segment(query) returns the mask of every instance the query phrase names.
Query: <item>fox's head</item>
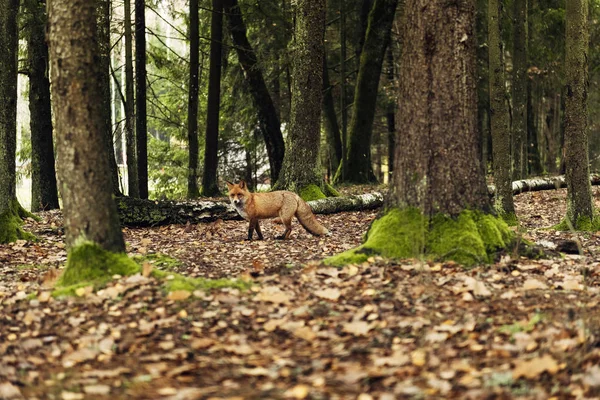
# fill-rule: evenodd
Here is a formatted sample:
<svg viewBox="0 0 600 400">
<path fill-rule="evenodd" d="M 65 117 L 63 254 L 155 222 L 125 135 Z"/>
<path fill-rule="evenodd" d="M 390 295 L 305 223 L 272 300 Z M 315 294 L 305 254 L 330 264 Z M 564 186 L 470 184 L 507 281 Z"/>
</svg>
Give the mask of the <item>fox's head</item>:
<svg viewBox="0 0 600 400">
<path fill-rule="evenodd" d="M 232 204 L 237 207 L 243 206 L 246 200 L 250 193 L 244 180 L 242 180 L 237 184 L 226 181 L 229 191 L 229 197 Z"/>
</svg>

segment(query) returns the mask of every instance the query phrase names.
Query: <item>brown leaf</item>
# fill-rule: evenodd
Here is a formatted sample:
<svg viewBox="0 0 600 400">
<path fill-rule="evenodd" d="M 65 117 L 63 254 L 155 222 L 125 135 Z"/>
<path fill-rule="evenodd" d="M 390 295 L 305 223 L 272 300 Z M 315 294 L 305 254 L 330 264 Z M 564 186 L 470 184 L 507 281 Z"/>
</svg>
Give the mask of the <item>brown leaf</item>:
<svg viewBox="0 0 600 400">
<path fill-rule="evenodd" d="M 547 372 L 553 375 L 559 370 L 557 361 L 550 355 L 547 354 L 542 357 L 537 357 L 530 360 L 517 360 L 515 364 L 515 368 L 513 371 L 513 379 L 518 379 L 522 377 L 530 379 L 536 378 L 544 372 Z"/>
<path fill-rule="evenodd" d="M 184 300 L 190 297 L 192 293 L 190 291 L 184 290 L 175 290 L 177 291 L 170 292 L 167 297 L 167 299 L 177 301 Z"/>
</svg>

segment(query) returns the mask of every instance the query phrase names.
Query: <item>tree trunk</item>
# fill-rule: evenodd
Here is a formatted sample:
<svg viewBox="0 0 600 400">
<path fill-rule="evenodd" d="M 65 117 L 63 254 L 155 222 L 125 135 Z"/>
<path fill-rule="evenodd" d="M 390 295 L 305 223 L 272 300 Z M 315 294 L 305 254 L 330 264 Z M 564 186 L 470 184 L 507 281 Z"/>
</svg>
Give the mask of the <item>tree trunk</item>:
<svg viewBox="0 0 600 400">
<path fill-rule="evenodd" d="M 134 197 L 139 197 L 139 189 L 137 165 L 136 154 L 134 102 L 134 79 L 133 66 L 132 43 L 131 16 L 131 0 L 124 0 L 124 28 L 125 50 L 125 117 L 126 143 L 127 168 L 128 176 L 128 195 Z"/>
<path fill-rule="evenodd" d="M 45 39 L 46 16 L 45 11 L 45 1 L 33 0 L 25 0 L 24 5 L 30 18 L 27 25 L 29 87 L 29 102 L 32 157 L 32 190 L 31 207 L 32 211 L 50 210 L 59 208 L 54 155 L 50 90 L 50 83 L 48 77 L 48 49 Z"/>
<path fill-rule="evenodd" d="M 405 4 L 406 21 L 403 33 L 403 50 L 400 63 L 398 121 L 401 132 L 397 139 L 395 172 L 386 203 L 386 212 L 372 223 L 363 245 L 326 260 L 328 264 L 338 265 L 363 262 L 377 253 L 390 258 L 424 257 L 436 259 L 450 259 L 466 265 L 492 261 L 496 250 L 508 248 L 513 235 L 504 221 L 490 214 L 492 210 L 478 153 L 475 50 L 475 0 L 407 0 Z"/>
<path fill-rule="evenodd" d="M 269 93 L 263 76 L 258 64 L 256 55 L 247 38 L 246 29 L 237 0 L 224 0 L 223 3 L 229 31 L 238 56 L 238 59 L 257 109 L 259 125 L 266 145 L 269 160 L 271 181 L 274 185 L 279 176 L 285 153 L 285 147 L 280 125 L 280 121 L 271 97 Z"/>
<path fill-rule="evenodd" d="M 32 237 L 20 229 L 22 222 L 21 216 L 23 212 L 16 198 L 16 119 L 17 97 L 17 62 L 18 46 L 17 17 L 19 5 L 19 0 L 0 0 L 0 55 L 0 82 L 0 243 L 6 243 Z"/>
<path fill-rule="evenodd" d="M 140 198 L 148 198 L 148 167 L 147 144 L 147 118 L 146 95 L 146 42 L 145 35 L 146 31 L 145 18 L 145 0 L 135 0 L 135 51 L 136 55 L 135 62 L 136 77 L 135 84 L 136 99 L 135 106 L 136 110 L 135 117 L 135 127 L 137 166 L 139 193 Z"/>
<path fill-rule="evenodd" d="M 292 58 L 294 62 L 293 66 L 291 119 L 286 152 L 281 172 L 276 187 L 298 192 L 306 200 L 313 200 L 318 197 L 323 197 L 322 193 L 312 193 L 307 196 L 304 192 L 309 186 L 314 185 L 324 189 L 324 181 L 319 163 L 320 131 L 322 96 L 325 19 L 325 0 L 299 0 L 296 5 L 295 52 Z"/>
<path fill-rule="evenodd" d="M 99 54 L 96 36 L 95 4 L 86 0 L 52 0 L 49 4 L 49 38 L 52 81 L 53 104 L 56 124 L 59 182 L 64 211 L 65 238 L 69 254 L 67 266 L 78 263 L 72 257 L 76 248 L 90 241 L 107 251 L 124 253 L 125 247 L 115 203 L 112 198 L 112 188 L 105 137 L 103 129 L 102 90 L 98 76 L 100 72 Z M 80 266 L 94 260 L 80 260 Z"/>
<path fill-rule="evenodd" d="M 372 131 L 375 114 L 377 94 L 384 56 L 389 40 L 389 32 L 391 28 L 397 6 L 399 0 L 376 0 L 369 15 L 369 23 L 361 56 L 354 96 L 354 102 L 349 126 L 347 155 L 345 159 L 346 165 L 343 181 L 347 182 L 362 183 L 374 181 L 370 156 Z M 341 181 L 341 171 L 337 176 L 337 181 Z"/>
<path fill-rule="evenodd" d="M 323 58 L 323 112 L 325 129 L 327 140 L 327 152 L 332 170 L 336 171 L 339 166 L 342 156 L 342 146 L 340 133 L 340 129 L 337 118 L 331 84 L 329 78 L 329 74 L 326 55 Z"/>
<path fill-rule="evenodd" d="M 223 13 L 222 0 L 213 0 L 212 3 L 213 8 L 211 18 L 211 38 L 210 57 L 209 80 L 205 142 L 205 147 L 204 166 L 202 184 L 202 194 L 206 196 L 212 196 L 217 195 L 221 192 L 217 182 L 219 121 L 221 71 L 222 49 Z"/>
<path fill-rule="evenodd" d="M 489 21 L 488 25 L 489 45 L 489 73 L 490 109 L 493 155 L 493 170 L 494 180 L 497 189 L 494 204 L 495 210 L 507 220 L 515 220 L 515 211 L 511 188 L 510 139 L 510 120 L 506 92 L 506 88 L 504 75 L 503 50 L 500 27 L 500 5 L 498 0 L 488 0 L 488 15 Z"/>
<path fill-rule="evenodd" d="M 388 132 L 388 182 L 392 181 L 396 141 L 396 134 L 395 113 L 397 106 L 395 96 L 392 96 L 388 103 L 387 108 L 386 117 Z M 396 87 L 394 72 L 394 62 L 393 47 L 388 45 L 387 62 L 387 76 L 389 85 L 395 90 Z"/>
<path fill-rule="evenodd" d="M 541 161 L 540 150 L 538 139 L 538 130 L 535 121 L 535 115 L 533 109 L 533 100 L 532 102 L 533 92 L 532 88 L 533 84 L 532 81 L 528 79 L 527 84 L 527 130 L 528 142 L 527 146 L 528 174 L 531 175 L 538 175 L 542 173 L 543 169 Z"/>
<path fill-rule="evenodd" d="M 567 224 L 571 224 L 574 229 L 581 230 L 591 230 L 594 217 L 594 209 L 589 178 L 588 133 L 587 121 L 588 117 L 587 103 L 588 83 L 588 56 L 589 44 L 588 21 L 588 0 L 568 0 L 566 7 L 566 93 L 565 116 L 565 153 L 566 177 L 568 193 L 568 207 L 566 219 Z"/>
<path fill-rule="evenodd" d="M 527 95 L 527 61 L 528 53 L 527 49 L 528 41 L 528 17 L 527 19 L 528 0 L 513 1 L 513 83 L 512 92 L 513 108 L 512 121 L 513 179 L 521 179 L 525 177 L 527 173 Z"/>
<path fill-rule="evenodd" d="M 188 149 L 189 153 L 188 164 L 188 178 L 187 197 L 191 199 L 199 196 L 198 181 L 198 155 L 199 151 L 198 136 L 198 102 L 199 80 L 199 29 L 198 0 L 190 0 L 190 59 L 189 82 L 188 111 Z"/>
</svg>

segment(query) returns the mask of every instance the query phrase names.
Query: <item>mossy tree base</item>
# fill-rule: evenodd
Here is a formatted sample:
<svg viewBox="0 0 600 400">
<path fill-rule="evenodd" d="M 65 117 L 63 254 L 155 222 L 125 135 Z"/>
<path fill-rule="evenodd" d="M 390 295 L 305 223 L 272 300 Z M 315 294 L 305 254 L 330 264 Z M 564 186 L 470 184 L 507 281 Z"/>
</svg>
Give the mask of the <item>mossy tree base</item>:
<svg viewBox="0 0 600 400">
<path fill-rule="evenodd" d="M 592 218 L 586 217 L 578 217 L 576 224 L 573 224 L 570 218 L 566 217 L 560 222 L 551 228 L 560 231 L 574 231 L 595 232 L 600 231 L 600 215 L 596 215 Z"/>
<path fill-rule="evenodd" d="M 439 214 L 430 219 L 425 218 L 419 209 L 415 208 L 400 209 L 392 208 L 382 217 L 374 221 L 367 234 L 365 244 L 325 260 L 326 264 L 339 266 L 351 263 L 360 263 L 366 261 L 371 255 L 381 255 L 388 258 L 399 259 L 424 257 L 428 259 L 445 260 L 452 260 L 467 266 L 479 263 L 491 263 L 497 251 L 508 248 L 514 240 L 514 234 L 501 218 L 478 211 L 465 210 L 456 218 Z"/>
<path fill-rule="evenodd" d="M 105 250 L 92 241 L 82 241 L 68 251 L 67 265 L 57 284 L 57 288 L 53 293 L 54 297 L 74 295 L 78 288 L 90 286 L 99 287 L 110 281 L 114 275 L 127 276 L 141 272 L 142 267 L 124 253 L 116 253 Z M 151 276 L 164 282 L 166 291 L 183 290 L 207 290 L 228 287 L 247 289 L 251 286 L 251 282 L 236 280 L 220 279 L 216 280 L 197 278 L 190 278 L 177 274 L 156 269 L 152 269 Z"/>
<path fill-rule="evenodd" d="M 37 217 L 25 210 L 16 199 L 10 202 L 9 209 L 0 215 L 0 243 L 10 243 L 19 240 L 36 240 L 35 236 L 25 231 L 21 228 L 23 223 L 23 218 L 30 217 L 37 220 Z"/>
</svg>

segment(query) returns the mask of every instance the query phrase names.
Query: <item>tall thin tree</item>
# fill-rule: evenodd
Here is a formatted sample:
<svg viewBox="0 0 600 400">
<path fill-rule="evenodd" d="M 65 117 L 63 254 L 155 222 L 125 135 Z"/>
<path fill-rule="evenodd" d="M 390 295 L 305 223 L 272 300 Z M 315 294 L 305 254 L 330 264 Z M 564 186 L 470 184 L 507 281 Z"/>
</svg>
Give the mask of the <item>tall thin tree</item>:
<svg viewBox="0 0 600 400">
<path fill-rule="evenodd" d="M 220 190 L 217 181 L 219 120 L 221 71 L 222 57 L 223 13 L 223 5 L 221 0 L 212 0 L 211 29 L 211 36 L 209 80 L 205 141 L 204 166 L 202 182 L 202 195 L 209 196 L 220 194 Z"/>
<path fill-rule="evenodd" d="M 513 64 L 512 97 L 513 103 L 512 126 L 512 162 L 513 168 L 512 179 L 516 180 L 525 178 L 528 169 L 527 146 L 527 98 L 528 92 L 527 87 L 528 81 L 527 77 L 528 59 L 528 0 L 513 1 Z"/>
<path fill-rule="evenodd" d="M 26 0 L 23 4 L 28 17 L 27 22 L 28 61 L 30 126 L 32 153 L 32 188 L 31 207 L 32 211 L 59 209 L 53 141 L 53 134 L 50 91 L 50 84 L 48 74 L 48 49 L 45 39 L 46 13 L 45 0 Z"/>
<path fill-rule="evenodd" d="M 569 0 L 566 4 L 566 58 L 565 69 L 566 73 L 565 128 L 565 156 L 568 208 L 565 222 L 568 228 L 573 228 L 579 230 L 596 230 L 600 227 L 600 223 L 596 220 L 589 176 L 588 133 L 588 113 L 587 102 L 589 81 L 588 74 L 589 33 L 588 22 L 588 0 Z"/>
<path fill-rule="evenodd" d="M 17 99 L 17 58 L 18 50 L 17 17 L 19 6 L 19 0 L 0 0 L 0 54 L 4 55 L 0 59 L 0 184 L 0 243 L 6 243 L 25 238 L 32 237 L 21 229 L 22 216 L 26 214 L 16 199 L 16 121 Z"/>
<path fill-rule="evenodd" d="M 488 5 L 489 75 L 490 110 L 493 159 L 493 169 L 494 181 L 496 188 L 494 205 L 497 212 L 512 223 L 516 222 L 515 212 L 512 191 L 511 166 L 510 159 L 510 119 L 506 94 L 506 87 L 503 58 L 503 48 L 501 36 L 500 11 L 501 6 L 499 0 L 489 0 Z"/>
<path fill-rule="evenodd" d="M 194 198 L 199 197 L 198 180 L 198 116 L 199 66 L 199 27 L 198 0 L 190 0 L 189 7 L 190 29 L 189 27 L 190 41 L 189 90 L 188 99 L 188 171 L 187 194 L 187 198 Z"/>
<path fill-rule="evenodd" d="M 135 129 L 137 165 L 139 192 L 139 196 L 144 199 L 148 198 L 148 165 L 147 142 L 147 118 L 146 95 L 146 45 L 145 0 L 135 0 L 135 86 Z"/>
<path fill-rule="evenodd" d="M 128 182 L 128 194 L 132 197 L 139 197 L 139 189 L 137 165 L 136 154 L 137 156 L 135 134 L 135 110 L 134 87 L 133 53 L 132 44 L 133 41 L 131 23 L 131 0 L 124 0 L 124 29 L 125 51 L 125 115 L 126 147 Z"/>
</svg>

